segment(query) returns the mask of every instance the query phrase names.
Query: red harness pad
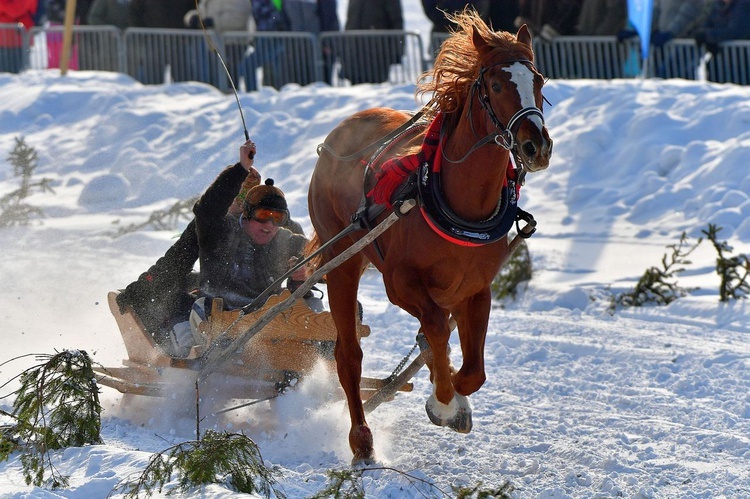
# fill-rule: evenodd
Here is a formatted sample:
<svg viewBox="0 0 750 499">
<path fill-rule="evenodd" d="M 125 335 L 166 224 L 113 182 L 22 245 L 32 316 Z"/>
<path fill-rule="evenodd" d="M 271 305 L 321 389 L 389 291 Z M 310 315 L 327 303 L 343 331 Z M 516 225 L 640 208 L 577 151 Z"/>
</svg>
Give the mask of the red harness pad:
<svg viewBox="0 0 750 499">
<path fill-rule="evenodd" d="M 384 204 L 389 210 L 392 206 L 391 199 L 394 192 L 423 162 L 432 160 L 440 141 L 440 131 L 443 120 L 443 113 L 438 113 L 430 124 L 426 132 L 425 137 L 419 151 L 414 154 L 401 157 L 394 157 L 384 162 L 376 176 L 376 185 L 366 194 L 377 204 Z"/>
</svg>

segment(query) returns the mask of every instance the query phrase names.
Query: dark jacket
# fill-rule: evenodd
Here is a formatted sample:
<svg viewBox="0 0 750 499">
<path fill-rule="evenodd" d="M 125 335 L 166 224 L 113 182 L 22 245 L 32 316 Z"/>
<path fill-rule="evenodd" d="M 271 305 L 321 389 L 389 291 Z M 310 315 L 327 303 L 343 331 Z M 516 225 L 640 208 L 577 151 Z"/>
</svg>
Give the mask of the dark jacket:
<svg viewBox="0 0 750 499">
<path fill-rule="evenodd" d="M 137 27 L 160 28 L 185 29 L 184 20 L 185 14 L 190 10 L 195 8 L 195 0 L 131 0 L 129 22 L 131 26 Z"/>
<path fill-rule="evenodd" d="M 383 30 L 404 30 L 404 24 L 401 0 L 382 0 L 378 2 L 374 2 L 370 0 L 349 0 L 345 30 L 364 30 L 368 29 Z"/>
<path fill-rule="evenodd" d="M 385 82 L 389 79 L 390 65 L 400 63 L 404 52 L 404 41 L 403 36 L 382 37 L 377 39 L 357 35 L 346 39 L 345 50 L 340 54 L 342 63 L 341 77 L 351 80 L 352 84 Z M 348 6 L 345 30 L 397 30 L 402 31 L 404 26 L 401 0 L 383 0 L 376 2 L 369 0 L 351 0 Z"/>
<path fill-rule="evenodd" d="M 705 41 L 712 44 L 719 44 L 726 41 L 738 39 L 750 39 L 750 0 L 733 0 L 728 3 L 718 0 L 714 4 L 701 31 L 705 34 Z"/>
<path fill-rule="evenodd" d="M 315 2 L 300 0 L 284 0 L 283 5 L 283 9 L 290 26 L 290 31 L 315 33 L 316 34 L 326 31 L 339 31 L 340 25 L 336 9 L 336 4 L 335 0 L 319 0 Z"/>
<path fill-rule="evenodd" d="M 226 214 L 248 173 L 238 163 L 225 169 L 205 192 L 194 208 L 199 247 L 200 273 L 200 291 L 203 296 L 224 298 L 225 308 L 236 309 L 248 304 L 271 284 L 289 270 L 289 259 L 301 257 L 307 241 L 305 237 L 281 227 L 272 241 L 265 245 L 254 245 L 243 230 L 237 217 Z"/>
<path fill-rule="evenodd" d="M 572 35 L 575 33 L 582 2 L 582 0 L 519 0 L 519 15 L 524 23 L 526 23 L 534 35 L 538 35 L 541 31 L 544 25 L 549 25 L 553 28 L 561 35 Z"/>
<path fill-rule="evenodd" d="M 88 24 L 93 25 L 114 25 L 121 29 L 126 29 L 129 25 L 129 10 L 130 4 L 129 0 L 94 0 L 94 1 L 88 13 Z"/>
<path fill-rule="evenodd" d="M 577 34 L 584 36 L 615 36 L 626 28 L 628 20 L 627 0 L 584 0 L 582 5 L 577 27 Z"/>
<path fill-rule="evenodd" d="M 288 16 L 282 11 L 276 9 L 272 0 L 252 0 L 252 9 L 257 31 L 289 31 L 291 28 Z"/>
</svg>

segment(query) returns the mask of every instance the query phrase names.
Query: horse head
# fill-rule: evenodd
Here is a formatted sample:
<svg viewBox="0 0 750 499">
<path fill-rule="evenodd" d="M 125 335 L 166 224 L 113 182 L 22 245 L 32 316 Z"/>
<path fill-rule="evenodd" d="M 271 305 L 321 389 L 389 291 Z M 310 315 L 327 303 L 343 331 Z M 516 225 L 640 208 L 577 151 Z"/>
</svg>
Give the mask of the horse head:
<svg viewBox="0 0 750 499">
<path fill-rule="evenodd" d="M 525 24 L 520 27 L 515 37 L 508 33 L 492 33 L 475 24 L 473 28 L 472 41 L 479 55 L 477 74 L 472 91 L 477 98 L 484 112 L 483 123 L 486 133 L 496 133 L 495 143 L 513 152 L 519 166 L 530 172 L 539 171 L 548 167 L 553 145 L 544 121 L 542 88 L 544 83 L 544 78 L 534 65 L 531 36 Z"/>
</svg>

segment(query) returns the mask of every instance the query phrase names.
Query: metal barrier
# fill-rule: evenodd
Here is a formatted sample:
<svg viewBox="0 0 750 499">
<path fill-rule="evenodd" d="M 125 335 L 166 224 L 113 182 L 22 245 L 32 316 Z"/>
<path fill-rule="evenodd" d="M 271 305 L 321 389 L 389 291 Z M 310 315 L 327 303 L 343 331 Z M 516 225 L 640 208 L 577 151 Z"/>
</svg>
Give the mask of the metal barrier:
<svg viewBox="0 0 750 499">
<path fill-rule="evenodd" d="M 312 33 L 258 32 L 251 36 L 245 32 L 227 32 L 222 36 L 221 51 L 226 64 L 238 89 L 249 91 L 257 90 L 261 86 L 271 86 L 278 89 L 289 83 L 304 85 L 317 81 L 324 81 L 319 43 Z M 228 85 L 218 87 L 227 91 Z"/>
<path fill-rule="evenodd" d="M 72 42 L 68 68 L 74 70 L 93 70 L 102 71 L 125 72 L 123 42 L 120 29 L 113 26 L 74 26 L 72 32 Z M 34 27 L 28 33 L 34 41 L 29 60 L 30 68 L 41 69 L 59 68 L 63 41 L 64 26 L 50 26 L 45 28 L 41 27 Z"/>
<path fill-rule="evenodd" d="M 28 56 L 29 54 L 30 40 L 29 35 L 24 28 L 22 24 L 4 23 L 0 23 L 0 72 L 16 73 L 20 72 L 29 66 Z"/>
<path fill-rule="evenodd" d="M 279 88 L 288 83 L 307 84 L 319 80 L 337 86 L 369 82 L 414 83 L 432 63 L 432 56 L 425 57 L 421 38 L 417 33 L 404 31 L 364 30 L 314 34 L 293 32 L 261 32 L 251 35 L 244 32 L 208 33 L 225 62 L 239 90 L 252 91 L 263 85 Z M 69 68 L 125 72 L 143 83 L 154 84 L 169 81 L 201 81 L 226 91 L 230 88 L 226 74 L 201 30 L 181 30 L 128 28 L 124 32 L 113 26 L 74 26 Z M 536 64 L 545 76 L 557 79 L 591 78 L 596 79 L 631 78 L 640 75 L 642 63 L 637 38 L 620 41 L 615 37 L 558 37 L 549 42 L 534 38 Z M 63 30 L 62 26 L 36 27 L 27 33 L 19 24 L 0 24 L 0 71 L 16 73 L 28 68 L 41 69 L 59 67 Z M 646 77 L 698 79 L 703 76 L 697 70 L 704 53 L 692 40 L 671 40 L 661 48 L 653 47 L 646 65 Z M 722 43 L 718 53 L 706 64 L 705 73 L 709 81 L 750 85 L 750 39 Z M 449 35 L 445 33 L 434 33 L 430 46 L 438 48 Z"/>
<path fill-rule="evenodd" d="M 416 82 L 424 69 L 423 50 L 421 38 L 418 33 L 393 30 L 351 30 L 342 32 L 328 32 L 320 34 L 320 42 L 323 58 L 323 67 L 326 75 L 331 75 L 330 83 L 336 86 L 341 86 L 365 83 L 379 83 L 388 82 L 396 84 Z"/>
<path fill-rule="evenodd" d="M 211 54 L 211 50 L 203 32 L 198 30 L 129 28 L 124 31 L 126 62 L 126 73 L 145 84 L 155 84 L 167 82 L 196 81 L 207 83 L 218 87 L 221 83 L 219 79 L 219 63 L 216 57 Z"/>
</svg>

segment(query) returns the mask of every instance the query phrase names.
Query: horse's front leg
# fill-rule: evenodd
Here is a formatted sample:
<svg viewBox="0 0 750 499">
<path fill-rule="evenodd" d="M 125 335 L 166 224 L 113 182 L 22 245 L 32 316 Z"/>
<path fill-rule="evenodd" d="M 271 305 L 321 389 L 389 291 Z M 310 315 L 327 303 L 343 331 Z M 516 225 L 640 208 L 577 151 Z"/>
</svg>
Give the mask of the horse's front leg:
<svg viewBox="0 0 750 499">
<path fill-rule="evenodd" d="M 337 331 L 337 338 L 334 353 L 339 381 L 346 395 L 351 421 L 351 427 L 349 435 L 349 442 L 353 455 L 353 464 L 365 463 L 374 460 L 373 436 L 367 424 L 361 396 L 360 387 L 363 354 L 356 333 L 357 296 L 358 282 L 361 272 L 359 259 L 355 257 L 328 273 L 327 277 L 330 309 Z"/>
<path fill-rule="evenodd" d="M 491 292 L 489 287 L 479 293 L 466 300 L 452 312 L 457 321 L 462 355 L 462 364 L 459 370 L 453 377 L 453 385 L 457 393 L 467 396 L 477 391 L 482 386 L 486 379 L 484 359 L 484 351 L 487 328 L 491 305 Z"/>
<path fill-rule="evenodd" d="M 472 427 L 471 410 L 467 398 L 455 391 L 451 378 L 452 368 L 449 357 L 449 342 L 451 331 L 448 319 L 442 310 L 437 308 L 427 313 L 423 312 L 420 321 L 432 355 L 432 362 L 430 366 L 433 385 L 433 392 L 426 402 L 426 412 L 433 423 L 440 426 L 447 426 L 459 432 L 468 433 Z"/>
</svg>

